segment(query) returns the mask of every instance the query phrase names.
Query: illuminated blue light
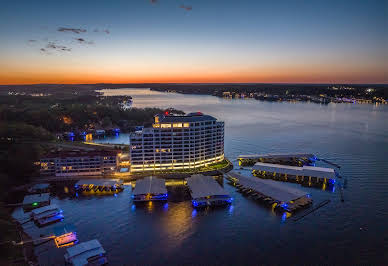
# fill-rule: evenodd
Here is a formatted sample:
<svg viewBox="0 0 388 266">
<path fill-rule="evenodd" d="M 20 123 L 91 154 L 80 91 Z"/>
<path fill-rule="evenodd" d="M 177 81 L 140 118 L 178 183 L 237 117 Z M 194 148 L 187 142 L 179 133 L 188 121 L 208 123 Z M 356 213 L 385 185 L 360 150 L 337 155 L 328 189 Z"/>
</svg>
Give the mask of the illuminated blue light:
<svg viewBox="0 0 388 266">
<path fill-rule="evenodd" d="M 192 218 L 196 217 L 197 213 L 197 211 L 195 208 L 192 212 Z"/>
<path fill-rule="evenodd" d="M 168 208 L 168 203 L 165 203 L 163 206 L 163 207 L 166 211 Z"/>
<path fill-rule="evenodd" d="M 281 218 L 282 222 L 286 221 L 287 216 L 286 212 L 284 212 Z"/>
<path fill-rule="evenodd" d="M 306 196 L 307 198 L 311 198 L 311 194 L 307 194 Z"/>
<path fill-rule="evenodd" d="M 335 186 L 332 187 L 332 191 L 334 194 L 335 190 Z"/>
<path fill-rule="evenodd" d="M 114 193 L 114 197 L 117 197 L 117 195 L 118 194 Z"/>
<path fill-rule="evenodd" d="M 198 205 L 197 201 L 193 200 L 192 203 L 194 207 L 197 207 Z"/>
<path fill-rule="evenodd" d="M 336 182 L 336 180 L 335 179 L 331 179 L 329 180 L 330 184 L 335 184 Z"/>
<path fill-rule="evenodd" d="M 231 214 L 233 211 L 234 210 L 234 206 L 232 205 L 231 204 L 228 210 L 229 213 Z"/>
<path fill-rule="evenodd" d="M 78 193 L 76 193 L 76 197 L 78 197 Z"/>
<path fill-rule="evenodd" d="M 136 210 L 136 206 L 134 204 L 131 206 L 131 210 L 134 211 Z"/>
<path fill-rule="evenodd" d="M 282 208 L 288 208 L 288 204 L 286 203 L 284 203 L 280 205 Z"/>
</svg>

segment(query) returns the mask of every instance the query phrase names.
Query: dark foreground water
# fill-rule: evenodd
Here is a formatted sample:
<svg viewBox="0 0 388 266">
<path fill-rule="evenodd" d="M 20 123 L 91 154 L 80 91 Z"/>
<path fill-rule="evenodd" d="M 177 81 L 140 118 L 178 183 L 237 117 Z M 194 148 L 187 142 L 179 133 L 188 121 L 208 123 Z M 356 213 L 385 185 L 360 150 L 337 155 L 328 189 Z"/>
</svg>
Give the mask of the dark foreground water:
<svg viewBox="0 0 388 266">
<path fill-rule="evenodd" d="M 135 207 L 131 201 L 131 187 L 127 185 L 124 191 L 116 196 L 67 198 L 52 200 L 63 208 L 65 219 L 62 223 L 75 224 L 81 242 L 97 238 L 107 251 L 111 265 L 189 264 L 234 265 L 283 264 L 287 265 L 316 264 L 352 265 L 357 264 L 388 264 L 388 234 L 388 106 L 341 104 L 322 105 L 306 103 L 272 103 L 253 100 L 225 100 L 210 96 L 183 95 L 154 92 L 142 89 L 110 91 L 106 94 L 125 94 L 133 96 L 135 107 L 155 106 L 160 107 L 172 107 L 186 111 L 201 111 L 225 121 L 225 149 L 227 158 L 234 160 L 240 154 L 282 152 L 308 152 L 342 165 L 340 172 L 348 181 L 344 194 L 345 201 L 341 202 L 338 189 L 325 191 L 289 184 L 311 193 L 315 203 L 328 199 L 332 202 L 295 223 L 292 218 L 285 220 L 253 201 L 242 196 L 224 181 L 224 187 L 235 199 L 229 208 L 204 211 L 194 211 L 189 201 L 147 205 Z M 63 264 L 63 249 L 55 249 L 48 243 L 37 248 L 41 265 L 54 265 Z M 38 230 L 31 224 L 26 224 L 27 230 L 36 234 L 48 233 L 55 225 Z M 128 143 L 128 136 L 123 134 L 118 137 L 100 140 L 105 142 Z M 21 210 L 16 210 L 15 215 L 19 215 Z"/>
</svg>

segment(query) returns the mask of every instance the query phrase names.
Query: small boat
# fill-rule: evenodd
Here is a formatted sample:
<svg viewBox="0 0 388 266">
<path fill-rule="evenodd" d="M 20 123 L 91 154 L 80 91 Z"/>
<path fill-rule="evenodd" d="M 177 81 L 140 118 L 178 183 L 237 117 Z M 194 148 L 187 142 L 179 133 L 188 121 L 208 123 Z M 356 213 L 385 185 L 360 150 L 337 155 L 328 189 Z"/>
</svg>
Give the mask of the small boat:
<svg viewBox="0 0 388 266">
<path fill-rule="evenodd" d="M 106 256 L 106 252 L 103 248 L 98 240 L 94 239 L 89 241 L 78 244 L 67 249 L 64 256 L 66 263 L 76 266 L 85 265 L 104 265 L 108 263 Z"/>
<path fill-rule="evenodd" d="M 40 226 L 48 225 L 49 224 L 54 223 L 63 219 L 65 217 L 62 215 L 62 211 L 57 205 L 53 204 L 51 205 L 50 205 L 39 208 L 32 210 L 31 215 L 31 217 L 34 221 L 36 223 Z"/>
<path fill-rule="evenodd" d="M 74 245 L 78 242 L 77 235 L 75 231 L 75 227 L 71 225 L 67 224 L 67 225 L 59 227 L 54 228 L 54 234 L 55 236 L 54 241 L 57 247 L 57 248 L 66 247 Z"/>
</svg>

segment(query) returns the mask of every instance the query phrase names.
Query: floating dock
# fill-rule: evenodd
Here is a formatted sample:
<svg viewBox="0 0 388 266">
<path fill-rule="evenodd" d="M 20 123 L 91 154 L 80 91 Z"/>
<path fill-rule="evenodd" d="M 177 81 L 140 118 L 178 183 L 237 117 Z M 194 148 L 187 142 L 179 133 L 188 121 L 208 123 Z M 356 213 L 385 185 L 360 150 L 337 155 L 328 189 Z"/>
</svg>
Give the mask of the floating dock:
<svg viewBox="0 0 388 266">
<path fill-rule="evenodd" d="M 150 201 L 154 201 L 167 200 L 168 195 L 164 179 L 157 178 L 157 177 L 150 176 L 136 181 L 136 184 L 132 194 L 133 201 L 138 202 Z"/>
<path fill-rule="evenodd" d="M 78 181 L 75 185 L 75 188 L 77 192 L 81 192 L 85 194 L 114 194 L 123 191 L 123 183 L 121 180 L 117 179 L 84 179 L 86 180 L 82 180 Z"/>
<path fill-rule="evenodd" d="M 289 182 L 303 184 L 307 186 L 315 186 L 324 187 L 324 188 L 328 185 L 334 185 L 336 181 L 337 174 L 334 169 L 330 168 L 317 167 L 311 166 L 303 166 L 301 167 L 276 164 L 262 163 L 258 162 L 252 168 L 252 175 L 266 179 L 271 179 L 279 181 Z"/>
<path fill-rule="evenodd" d="M 26 210 L 26 211 L 38 208 L 49 205 L 50 203 L 50 194 L 48 193 L 45 193 L 41 194 L 33 194 L 25 196 L 22 205 L 24 210 Z"/>
<path fill-rule="evenodd" d="M 242 155 L 238 156 L 239 166 L 252 166 L 258 162 L 271 163 L 288 165 L 295 166 L 300 166 L 309 165 L 316 161 L 317 157 L 313 154 L 305 153 L 293 153 L 295 154 L 287 153 L 280 154 L 276 153 L 271 154 L 264 154 Z"/>
<path fill-rule="evenodd" d="M 223 205 L 229 204 L 232 202 L 232 198 L 229 195 L 211 176 L 197 175 L 192 175 L 191 177 L 186 179 L 187 180 L 187 184 L 189 188 L 192 199 L 192 203 L 194 207 L 218 206 Z"/>
<path fill-rule="evenodd" d="M 301 190 L 289 187 L 272 180 L 264 180 L 245 176 L 235 172 L 231 172 L 226 175 L 228 180 L 242 193 L 262 202 L 271 207 L 276 211 L 288 212 L 290 214 L 295 212 L 312 204 L 312 200 L 309 194 Z"/>
</svg>

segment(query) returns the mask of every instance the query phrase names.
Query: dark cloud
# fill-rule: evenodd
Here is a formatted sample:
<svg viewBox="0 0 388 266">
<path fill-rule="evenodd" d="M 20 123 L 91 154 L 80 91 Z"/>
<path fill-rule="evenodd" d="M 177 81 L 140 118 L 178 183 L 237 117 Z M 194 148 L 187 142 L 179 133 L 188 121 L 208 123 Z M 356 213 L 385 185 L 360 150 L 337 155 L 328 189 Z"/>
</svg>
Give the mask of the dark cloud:
<svg viewBox="0 0 388 266">
<path fill-rule="evenodd" d="M 191 11 L 192 10 L 192 6 L 189 6 L 181 5 L 180 8 L 185 9 L 187 11 Z"/>
<path fill-rule="evenodd" d="M 38 41 L 36 40 L 34 40 L 32 39 L 27 41 L 30 43 L 34 43 Z"/>
<path fill-rule="evenodd" d="M 103 30 L 103 32 L 107 33 L 105 34 L 110 34 L 110 31 L 107 29 Z"/>
<path fill-rule="evenodd" d="M 71 51 L 71 48 L 63 45 L 59 45 L 53 42 L 49 42 L 45 47 L 45 50 L 49 50 L 64 51 Z M 42 49 L 44 49 L 43 47 Z"/>
<path fill-rule="evenodd" d="M 99 32 L 99 29 L 97 28 L 92 31 L 94 32 Z"/>
<path fill-rule="evenodd" d="M 42 48 L 41 47 L 40 51 L 44 52 L 48 51 L 46 49 Z"/>
<path fill-rule="evenodd" d="M 155 4 L 159 1 L 157 0 L 150 0 L 151 5 L 152 4 Z"/>
<path fill-rule="evenodd" d="M 79 28 L 73 28 L 59 27 L 57 30 L 57 31 L 62 32 L 71 32 L 77 34 L 84 33 L 88 30 Z"/>
<path fill-rule="evenodd" d="M 91 45 L 95 43 L 92 41 L 86 41 L 85 39 L 81 38 L 74 38 L 78 43 L 87 44 Z"/>
</svg>

